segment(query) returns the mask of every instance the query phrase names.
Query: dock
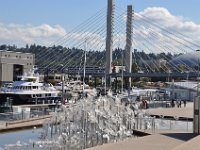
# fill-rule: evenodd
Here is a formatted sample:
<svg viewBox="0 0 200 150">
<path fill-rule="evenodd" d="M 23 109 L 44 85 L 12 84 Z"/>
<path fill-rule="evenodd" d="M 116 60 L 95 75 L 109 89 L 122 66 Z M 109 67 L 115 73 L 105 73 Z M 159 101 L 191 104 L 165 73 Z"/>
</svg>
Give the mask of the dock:
<svg viewBox="0 0 200 150">
<path fill-rule="evenodd" d="M 8 132 L 18 130 L 29 129 L 35 127 L 42 127 L 43 123 L 49 119 L 51 119 L 49 118 L 53 115 L 44 115 L 46 116 L 41 116 L 27 119 L 21 120 L 11 121 L 5 122 L 5 125 L 1 126 L 0 127 L 0 133 L 4 132 Z"/>
</svg>

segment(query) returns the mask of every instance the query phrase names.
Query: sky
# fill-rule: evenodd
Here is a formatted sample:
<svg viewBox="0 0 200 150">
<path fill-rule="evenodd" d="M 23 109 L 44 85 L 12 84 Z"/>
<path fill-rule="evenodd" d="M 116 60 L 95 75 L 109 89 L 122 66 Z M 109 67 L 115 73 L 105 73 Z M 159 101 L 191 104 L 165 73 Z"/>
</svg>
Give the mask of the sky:
<svg viewBox="0 0 200 150">
<path fill-rule="evenodd" d="M 107 0 L 0 0 L 0 44 L 8 44 L 12 45 L 15 44 L 18 46 L 25 46 L 26 43 L 30 44 L 33 43 L 44 45 L 48 45 L 50 40 L 52 42 L 57 39 L 62 37 L 68 32 L 81 23 L 89 18 L 100 10 L 105 9 L 106 11 L 107 4 Z M 127 5 L 133 5 L 135 12 L 142 14 L 148 15 L 153 18 L 154 21 L 159 21 L 163 19 L 165 22 L 170 21 L 174 23 L 173 25 L 176 30 L 182 31 L 184 25 L 184 30 L 189 31 L 194 31 L 199 40 L 200 38 L 200 17 L 198 16 L 200 12 L 199 5 L 200 7 L 200 0 L 115 0 L 115 5 L 119 8 L 126 10 Z M 175 24 L 180 26 L 175 26 Z"/>
</svg>

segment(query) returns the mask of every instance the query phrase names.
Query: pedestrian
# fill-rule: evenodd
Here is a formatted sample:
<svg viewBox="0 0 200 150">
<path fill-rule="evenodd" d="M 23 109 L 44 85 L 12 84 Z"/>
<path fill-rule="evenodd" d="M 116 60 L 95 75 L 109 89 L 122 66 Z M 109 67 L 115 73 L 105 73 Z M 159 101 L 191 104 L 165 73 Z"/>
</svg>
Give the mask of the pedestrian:
<svg viewBox="0 0 200 150">
<path fill-rule="evenodd" d="M 180 101 L 176 100 L 176 104 L 179 109 L 179 102 Z"/>
<path fill-rule="evenodd" d="M 173 108 L 175 106 L 174 99 L 172 99 L 171 102 L 171 107 Z"/>
<path fill-rule="evenodd" d="M 180 99 L 179 104 L 180 109 L 181 107 L 182 101 Z"/>
<path fill-rule="evenodd" d="M 186 100 L 182 101 L 184 102 L 184 107 L 186 107 Z"/>
</svg>

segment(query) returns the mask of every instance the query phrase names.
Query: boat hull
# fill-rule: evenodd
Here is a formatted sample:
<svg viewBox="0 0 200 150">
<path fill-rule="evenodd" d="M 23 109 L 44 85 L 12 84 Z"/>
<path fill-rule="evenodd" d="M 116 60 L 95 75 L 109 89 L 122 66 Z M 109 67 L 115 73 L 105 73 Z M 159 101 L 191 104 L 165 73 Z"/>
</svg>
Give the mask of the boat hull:
<svg viewBox="0 0 200 150">
<path fill-rule="evenodd" d="M 0 105 L 8 104 L 15 105 L 33 104 L 48 104 L 53 103 L 59 101 L 61 101 L 61 97 L 60 96 L 50 97 L 46 96 L 48 97 L 43 97 L 35 98 L 31 96 L 33 95 L 25 94 L 21 94 L 5 93 L 0 93 Z"/>
</svg>

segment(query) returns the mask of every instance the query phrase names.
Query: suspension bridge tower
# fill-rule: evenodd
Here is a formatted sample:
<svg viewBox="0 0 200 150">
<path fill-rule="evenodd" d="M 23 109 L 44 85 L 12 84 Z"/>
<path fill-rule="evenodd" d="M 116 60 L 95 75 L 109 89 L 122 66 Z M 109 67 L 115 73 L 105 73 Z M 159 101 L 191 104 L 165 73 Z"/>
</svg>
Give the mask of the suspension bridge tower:
<svg viewBox="0 0 200 150">
<path fill-rule="evenodd" d="M 132 5 L 128 5 L 127 8 L 127 13 L 126 28 L 126 39 L 125 54 L 125 68 L 127 73 L 131 73 L 132 71 L 132 36 L 133 28 L 132 30 L 133 14 Z M 129 88 L 131 87 L 131 77 L 127 77 L 125 80 L 125 85 L 126 83 L 128 89 Z"/>
</svg>

